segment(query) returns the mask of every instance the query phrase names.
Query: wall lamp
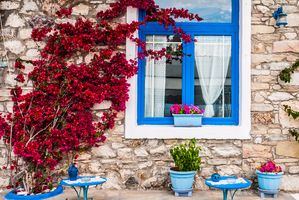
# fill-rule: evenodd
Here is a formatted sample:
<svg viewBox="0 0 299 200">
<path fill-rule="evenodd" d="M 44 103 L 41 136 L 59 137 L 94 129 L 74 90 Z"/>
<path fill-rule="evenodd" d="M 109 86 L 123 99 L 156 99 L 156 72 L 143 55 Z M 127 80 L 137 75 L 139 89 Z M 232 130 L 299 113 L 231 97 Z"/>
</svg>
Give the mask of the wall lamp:
<svg viewBox="0 0 299 200">
<path fill-rule="evenodd" d="M 280 7 L 274 12 L 272 16 L 273 16 L 273 17 L 276 21 L 276 26 L 280 27 L 282 26 L 286 26 L 288 24 L 287 19 L 287 14 L 283 11 L 283 7 L 282 6 Z"/>
<path fill-rule="evenodd" d="M 3 59 L 1 60 L 0 61 L 0 69 L 3 68 L 7 68 L 8 67 L 8 63 Z"/>
</svg>

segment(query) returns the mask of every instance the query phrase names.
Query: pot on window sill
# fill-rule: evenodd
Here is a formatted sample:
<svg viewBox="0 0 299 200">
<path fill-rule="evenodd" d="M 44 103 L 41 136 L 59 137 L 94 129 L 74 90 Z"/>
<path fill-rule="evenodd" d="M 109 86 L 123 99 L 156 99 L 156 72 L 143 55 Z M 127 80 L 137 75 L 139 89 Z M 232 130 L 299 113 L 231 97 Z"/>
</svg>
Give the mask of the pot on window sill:
<svg viewBox="0 0 299 200">
<path fill-rule="evenodd" d="M 172 114 L 174 118 L 174 126 L 179 127 L 201 127 L 202 125 L 202 120 L 203 114 Z"/>
</svg>

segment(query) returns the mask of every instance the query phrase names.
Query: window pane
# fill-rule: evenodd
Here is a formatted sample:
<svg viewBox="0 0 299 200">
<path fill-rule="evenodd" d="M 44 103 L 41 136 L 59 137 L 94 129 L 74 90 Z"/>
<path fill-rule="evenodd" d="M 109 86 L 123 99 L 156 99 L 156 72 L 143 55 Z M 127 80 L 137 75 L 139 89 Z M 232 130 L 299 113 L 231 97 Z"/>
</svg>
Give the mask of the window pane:
<svg viewBox="0 0 299 200">
<path fill-rule="evenodd" d="M 160 50 L 165 47 L 173 56 L 170 58 L 163 58 L 159 60 L 156 60 L 149 58 L 146 59 L 145 75 L 145 117 L 162 117 L 171 116 L 169 109 L 172 104 L 178 103 L 182 103 L 182 61 L 181 57 L 182 47 L 181 38 L 174 36 L 163 36 L 151 35 L 146 37 L 146 48 L 154 50 Z"/>
<path fill-rule="evenodd" d="M 227 23 L 231 23 L 232 13 L 232 0 L 178 0 L 156 0 L 156 3 L 162 8 L 167 8 L 171 7 L 188 9 L 191 13 L 197 14 L 204 19 L 202 22 L 208 22 Z M 178 21 L 182 21 L 182 19 L 178 19 Z"/>
<path fill-rule="evenodd" d="M 231 36 L 198 36 L 197 35 L 195 45 L 195 104 L 200 106 L 201 108 L 205 109 L 205 117 L 231 117 Z"/>
</svg>

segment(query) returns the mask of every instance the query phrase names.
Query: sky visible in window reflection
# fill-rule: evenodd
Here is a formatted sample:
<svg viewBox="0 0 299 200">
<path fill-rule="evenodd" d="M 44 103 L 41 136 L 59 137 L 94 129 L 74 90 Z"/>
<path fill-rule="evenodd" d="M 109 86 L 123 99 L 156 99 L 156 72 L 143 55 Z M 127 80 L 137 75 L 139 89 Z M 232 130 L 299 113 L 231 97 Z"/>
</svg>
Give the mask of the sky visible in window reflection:
<svg viewBox="0 0 299 200">
<path fill-rule="evenodd" d="M 231 21 L 231 15 L 232 11 L 231 1 L 233 0 L 156 0 L 156 3 L 162 8 L 171 7 L 188 9 L 191 12 L 197 14 L 204 19 L 202 22 L 209 22 L 226 23 L 230 23 Z M 183 20 L 179 20 L 177 21 L 181 21 Z"/>
</svg>

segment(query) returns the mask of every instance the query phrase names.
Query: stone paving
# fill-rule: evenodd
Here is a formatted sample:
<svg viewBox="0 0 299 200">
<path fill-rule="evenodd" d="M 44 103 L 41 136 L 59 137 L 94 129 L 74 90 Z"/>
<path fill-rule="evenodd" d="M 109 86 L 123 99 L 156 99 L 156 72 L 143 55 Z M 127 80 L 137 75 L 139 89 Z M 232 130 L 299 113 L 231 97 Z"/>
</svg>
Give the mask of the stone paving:
<svg viewBox="0 0 299 200">
<path fill-rule="evenodd" d="M 222 200 L 222 192 L 213 190 L 211 191 L 195 191 L 192 197 L 175 197 L 171 191 L 167 191 L 165 190 L 161 191 L 155 190 L 149 190 L 145 191 L 141 190 L 99 190 L 92 187 L 89 192 L 89 197 L 91 197 L 95 200 Z M 263 200 L 255 192 L 246 190 L 246 191 L 237 192 L 235 200 Z M 69 188 L 65 188 L 64 192 L 63 194 L 50 199 L 52 200 L 77 200 L 76 194 L 73 190 Z M 299 194 L 291 195 L 293 194 L 285 193 L 281 192 L 276 200 L 299 200 Z M 0 192 L 0 200 L 4 200 L 3 196 L 7 192 Z M 268 197 L 265 199 L 273 199 Z"/>
<path fill-rule="evenodd" d="M 114 190 L 115 191 L 109 191 L 97 190 L 92 188 L 89 193 L 89 197 L 93 197 L 94 200 L 223 200 L 221 191 L 195 191 L 192 197 L 176 197 L 169 191 L 164 190 L 162 191 L 150 190 L 146 191 L 138 190 L 131 191 L 125 190 L 118 191 Z M 252 192 L 244 191 L 242 192 L 238 192 L 234 200 L 260 200 L 263 198 L 259 198 L 256 193 Z M 67 189 L 65 193 L 52 199 L 53 200 L 76 200 L 76 196 L 74 191 Z M 284 193 L 280 193 L 278 198 L 274 200 L 296 200 L 290 194 Z"/>
</svg>

